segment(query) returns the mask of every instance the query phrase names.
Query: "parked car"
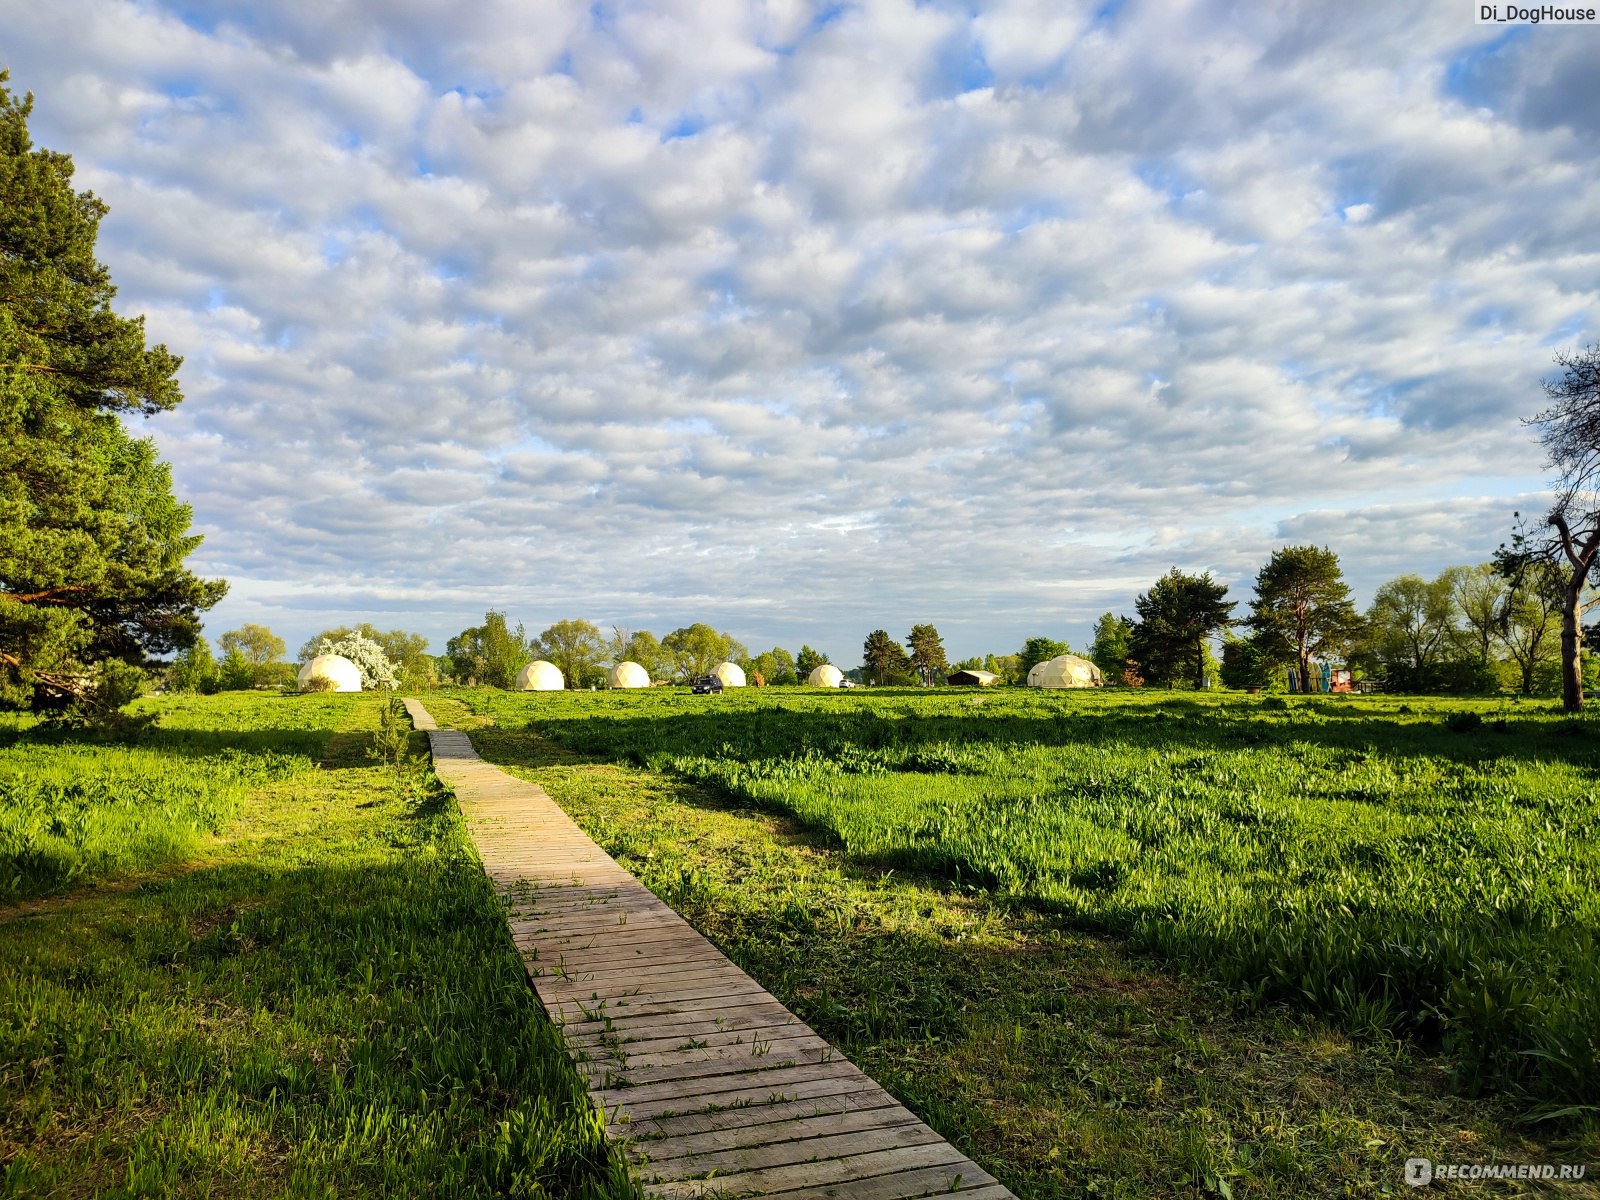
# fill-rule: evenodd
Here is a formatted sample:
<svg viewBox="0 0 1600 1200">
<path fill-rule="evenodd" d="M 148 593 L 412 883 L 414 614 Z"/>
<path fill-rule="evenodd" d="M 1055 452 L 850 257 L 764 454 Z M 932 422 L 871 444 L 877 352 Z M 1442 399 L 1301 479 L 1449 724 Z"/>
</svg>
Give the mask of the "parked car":
<svg viewBox="0 0 1600 1200">
<path fill-rule="evenodd" d="M 721 680 L 715 675 L 705 675 L 694 680 L 692 684 L 692 693 L 697 694 L 721 694 L 724 690 L 724 686 Z"/>
</svg>

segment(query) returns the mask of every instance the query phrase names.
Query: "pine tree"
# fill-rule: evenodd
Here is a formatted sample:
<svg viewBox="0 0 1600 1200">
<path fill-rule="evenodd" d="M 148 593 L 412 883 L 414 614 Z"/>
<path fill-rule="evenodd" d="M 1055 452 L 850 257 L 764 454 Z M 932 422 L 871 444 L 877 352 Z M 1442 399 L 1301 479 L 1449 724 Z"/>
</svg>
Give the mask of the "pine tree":
<svg viewBox="0 0 1600 1200">
<path fill-rule="evenodd" d="M 896 670 L 906 659 L 905 653 L 885 629 L 877 629 L 868 635 L 863 644 L 863 657 L 864 665 L 873 684 L 883 686 L 892 682 Z"/>
<path fill-rule="evenodd" d="M 912 627 L 906 641 L 910 654 L 910 665 L 925 686 L 932 686 L 936 676 L 947 668 L 948 663 L 945 649 L 937 629 L 932 624 L 917 624 Z"/>
<path fill-rule="evenodd" d="M 1311 691 L 1310 666 L 1312 659 L 1346 651 L 1364 627 L 1353 603 L 1336 554 L 1327 548 L 1296 546 L 1280 548 L 1258 574 L 1251 616 L 1245 621 L 1255 632 L 1254 642 L 1271 662 L 1297 666 L 1301 690 Z"/>
<path fill-rule="evenodd" d="M 189 533 L 192 511 L 173 497 L 169 467 L 157 459 L 153 442 L 128 435 L 118 415 L 166 412 L 182 400 L 174 377 L 180 361 L 163 346 L 146 347 L 143 319 L 119 317 L 110 306 L 116 290 L 94 252 L 99 223 L 108 209 L 93 193 L 74 191 L 70 156 L 33 147 L 27 128 L 33 97 L 15 98 L 0 71 L 0 703 L 74 705 L 105 712 L 127 698 L 148 658 L 191 647 L 200 633 L 199 613 L 222 599 L 226 583 L 200 579 L 182 565 L 202 539 Z"/>
<path fill-rule="evenodd" d="M 1146 679 L 1170 684 L 1188 671 L 1197 689 L 1206 686 L 1207 663 L 1206 640 L 1231 624 L 1231 613 L 1237 603 L 1223 600 L 1228 588 L 1212 578 L 1209 572 L 1198 576 L 1186 574 L 1175 567 L 1136 599 L 1135 606 L 1139 618 L 1130 635 L 1130 651 Z"/>
</svg>

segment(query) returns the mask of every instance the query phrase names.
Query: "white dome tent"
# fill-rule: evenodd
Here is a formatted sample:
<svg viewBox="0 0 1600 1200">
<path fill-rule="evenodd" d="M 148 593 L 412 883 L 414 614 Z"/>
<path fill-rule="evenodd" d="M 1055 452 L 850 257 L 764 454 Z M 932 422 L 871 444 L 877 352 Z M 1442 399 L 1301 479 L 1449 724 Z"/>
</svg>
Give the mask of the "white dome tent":
<svg viewBox="0 0 1600 1200">
<path fill-rule="evenodd" d="M 314 657 L 301 668 L 296 678 L 299 691 L 361 692 L 362 688 L 361 670 L 349 659 L 337 654 L 322 654 Z"/>
<path fill-rule="evenodd" d="M 546 660 L 537 660 L 524 666 L 516 678 L 516 690 L 537 691 L 552 691 L 563 690 L 565 686 L 564 676 L 560 669 Z"/>
<path fill-rule="evenodd" d="M 1093 662 L 1075 655 L 1065 654 L 1037 664 L 1028 672 L 1027 685 L 1031 687 L 1052 688 L 1082 688 L 1103 686 L 1102 672 Z"/>
<path fill-rule="evenodd" d="M 711 674 L 718 679 L 725 688 L 745 687 L 747 682 L 744 670 L 735 663 L 725 661 L 719 664 L 712 670 Z"/>
<path fill-rule="evenodd" d="M 822 664 L 813 669 L 809 674 L 806 680 L 807 686 L 832 688 L 839 688 L 843 681 L 843 674 L 838 668 L 831 664 Z"/>
<path fill-rule="evenodd" d="M 611 689 L 627 689 L 648 688 L 652 685 L 648 672 L 638 663 L 631 661 L 625 661 L 615 664 L 608 673 L 606 686 Z"/>
</svg>

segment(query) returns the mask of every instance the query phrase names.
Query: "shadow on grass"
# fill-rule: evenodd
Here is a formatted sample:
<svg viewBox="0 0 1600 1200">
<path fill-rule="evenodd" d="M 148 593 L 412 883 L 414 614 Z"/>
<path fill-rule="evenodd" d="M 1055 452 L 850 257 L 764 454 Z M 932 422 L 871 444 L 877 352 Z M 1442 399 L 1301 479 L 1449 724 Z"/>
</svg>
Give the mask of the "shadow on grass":
<svg viewBox="0 0 1600 1200">
<path fill-rule="evenodd" d="M 1577 1159 L 1523 1144 L 1502 1104 L 1466 1100 L 1451 1088 L 1443 1062 L 1390 1040 L 1352 1041 L 1275 1005 L 1241 1014 L 1236 997 L 1210 983 L 1164 975 L 1147 959 L 1045 914 L 1015 908 L 994 897 L 831 852 L 830 840 L 792 818 L 682 780 L 605 768 L 546 774 L 540 780 L 604 846 L 789 1007 L 1024 1198 L 1167 1197 L 1226 1193 L 1219 1180 L 1243 1196 L 1376 1194 L 1389 1190 L 1407 1153 L 1462 1156 L 1456 1137 L 1472 1137 L 1473 1154 L 1529 1161 Z M 531 760 L 558 768 L 576 765 L 558 751 L 520 754 L 521 734 L 500 732 L 480 743 L 486 758 L 515 768 Z"/>
<path fill-rule="evenodd" d="M 913 752 L 932 745 L 991 746 L 1002 750 L 1032 746 L 1093 746 L 1135 742 L 1153 752 L 1173 753 L 1265 750 L 1304 744 L 1395 759 L 1426 756 L 1471 765 L 1497 760 L 1563 764 L 1600 775 L 1600 727 L 1543 717 L 1508 717 L 1502 730 L 1491 719 L 1475 730 L 1454 731 L 1438 720 L 1406 720 L 1391 714 L 1349 710 L 1349 715 L 1326 715 L 1314 709 L 1264 712 L 1240 704 L 1220 707 L 1176 699 L 1138 708 L 1073 708 L 1069 702 L 1053 713 L 1000 712 L 992 715 L 904 714 L 771 708 L 671 714 L 615 713 L 597 716 L 548 713 L 527 724 L 588 761 L 615 761 L 641 765 L 657 753 L 717 756 L 746 762 L 787 757 L 810 750 L 825 754 L 888 748 Z"/>
<path fill-rule="evenodd" d="M 130 893 L 70 896 L 29 918 L 0 920 L 0 1008 L 25 1002 L 32 1018 L 0 1027 L 0 1061 L 26 1081 L 23 1093 L 0 1087 L 0 1131 L 8 1145 L 7 1185 L 21 1193 L 90 1194 L 92 1180 L 140 1179 L 142 1194 L 198 1194 L 245 1174 L 261 1189 L 345 1194 L 490 1196 L 544 1188 L 561 1197 L 631 1194 L 555 1033 L 535 1001 L 498 904 L 476 860 L 417 827 L 443 820 L 445 798 L 433 795 L 411 812 L 404 862 L 365 866 L 246 862 L 204 867 L 151 880 Z"/>
</svg>

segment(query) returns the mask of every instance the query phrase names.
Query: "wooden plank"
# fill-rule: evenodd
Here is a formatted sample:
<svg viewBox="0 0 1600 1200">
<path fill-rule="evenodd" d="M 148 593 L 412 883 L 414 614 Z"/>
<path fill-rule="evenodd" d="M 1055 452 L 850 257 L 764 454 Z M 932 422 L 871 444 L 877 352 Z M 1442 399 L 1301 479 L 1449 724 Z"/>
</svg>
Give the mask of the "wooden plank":
<svg viewBox="0 0 1600 1200">
<path fill-rule="evenodd" d="M 848 1135 L 902 1126 L 921 1125 L 915 1116 L 898 1105 L 875 1108 L 858 1108 L 840 1112 L 811 1113 L 757 1124 L 733 1124 L 692 1134 L 685 1133 L 648 1139 L 635 1135 L 640 1148 L 654 1167 L 663 1167 L 667 1162 L 689 1156 L 702 1156 L 713 1152 L 756 1145 L 773 1145 L 800 1142 L 816 1150 L 812 1143 L 825 1137 Z M 798 1106 L 786 1105 L 785 1110 Z"/>
<path fill-rule="evenodd" d="M 850 1079 L 827 1071 L 809 1079 L 775 1085 L 771 1082 L 723 1081 L 720 1090 L 693 1096 L 670 1091 L 659 1097 L 628 1097 L 625 1108 L 620 1102 L 599 1104 L 605 1112 L 615 1114 L 608 1122 L 608 1126 L 618 1127 L 689 1116 L 703 1116 L 724 1111 L 740 1111 L 849 1094 L 865 1097 L 879 1097 L 892 1104 L 892 1098 L 866 1076 Z"/>
<path fill-rule="evenodd" d="M 836 1094 L 762 1104 L 741 1105 L 694 1113 L 646 1118 L 616 1124 L 611 1127 L 614 1134 L 627 1136 L 638 1142 L 652 1144 L 692 1138 L 705 1133 L 726 1132 L 736 1136 L 746 1132 L 757 1133 L 761 1125 L 826 1116 L 845 1122 L 850 1114 L 884 1108 L 912 1119 L 916 1119 L 887 1094 L 876 1088 L 861 1088 Z"/>
<path fill-rule="evenodd" d="M 864 1159 L 867 1154 L 933 1146 L 943 1153 L 958 1154 L 936 1133 L 918 1121 L 896 1125 L 880 1125 L 860 1130 L 774 1142 L 730 1146 L 666 1160 L 650 1155 L 640 1172 L 646 1183 L 703 1178 L 715 1171 L 720 1179 L 734 1179 L 741 1173 L 801 1165 L 814 1166 L 821 1161 L 842 1160 L 847 1156 Z"/>
<path fill-rule="evenodd" d="M 611 1138 L 620 1139 L 654 1200 L 781 1195 L 789 1200 L 904 1200 L 954 1191 L 968 1200 L 1014 1200 L 1009 1193 L 892 1098 L 604 852 L 542 790 L 481 761 L 464 733 L 432 729 L 429 734 L 438 775 L 455 792 L 487 877 L 506 906 L 508 931 L 525 962 L 533 988 L 554 1020 Z M 417 729 L 433 725 L 422 705 L 406 700 Z"/>
<path fill-rule="evenodd" d="M 730 1029 L 706 1023 L 671 1031 L 668 1036 L 653 1037 L 632 1035 L 618 1036 L 616 1032 L 593 1034 L 567 1034 L 564 1040 L 570 1045 L 583 1045 L 604 1040 L 623 1046 L 631 1054 L 657 1053 L 679 1047 L 688 1040 L 706 1047 L 736 1045 L 758 1039 L 769 1040 L 807 1035 L 816 1036 L 806 1025 L 792 1018 L 786 1021 Z"/>
<path fill-rule="evenodd" d="M 691 1052 L 654 1067 L 637 1066 L 630 1061 L 610 1069 L 625 1079 L 629 1090 L 637 1090 L 656 1084 L 702 1087 L 708 1078 L 720 1076 L 739 1076 L 753 1079 L 777 1072 L 801 1068 L 807 1065 L 827 1065 L 839 1057 L 836 1050 L 824 1042 L 788 1048 L 781 1056 L 749 1054 L 697 1057 Z M 606 1069 L 602 1064 L 597 1064 L 594 1074 Z"/>
<path fill-rule="evenodd" d="M 668 1081 L 618 1089 L 604 1089 L 596 1091 L 596 1097 L 606 1105 L 625 1104 L 631 1109 L 643 1102 L 659 1099 L 688 1101 L 701 1094 L 741 1088 L 764 1088 L 768 1094 L 775 1095 L 784 1092 L 789 1085 L 848 1077 L 851 1073 L 860 1074 L 844 1060 L 837 1059 L 826 1063 L 815 1063 L 751 1072 L 743 1080 L 717 1079 Z"/>
<path fill-rule="evenodd" d="M 765 1194 L 788 1200 L 926 1200 L 933 1197 L 955 1196 L 960 1200 L 1016 1200 L 1012 1193 L 980 1169 L 972 1166 L 970 1171 L 957 1170 L 957 1165 L 919 1169 L 885 1175 Z"/>
<path fill-rule="evenodd" d="M 646 1182 L 646 1195 L 664 1200 L 695 1200 L 699 1197 L 721 1195 L 766 1195 L 792 1189 L 811 1189 L 843 1184 L 850 1185 L 837 1194 L 854 1198 L 865 1195 L 860 1183 L 875 1177 L 927 1172 L 930 1178 L 897 1181 L 911 1189 L 909 1193 L 890 1183 L 891 1196 L 924 1195 L 928 1181 L 943 1179 L 946 1191 L 955 1177 L 967 1178 L 962 1168 L 977 1171 L 963 1155 L 942 1140 L 933 1144 L 879 1150 L 861 1154 L 720 1174 L 708 1179 Z"/>
</svg>

